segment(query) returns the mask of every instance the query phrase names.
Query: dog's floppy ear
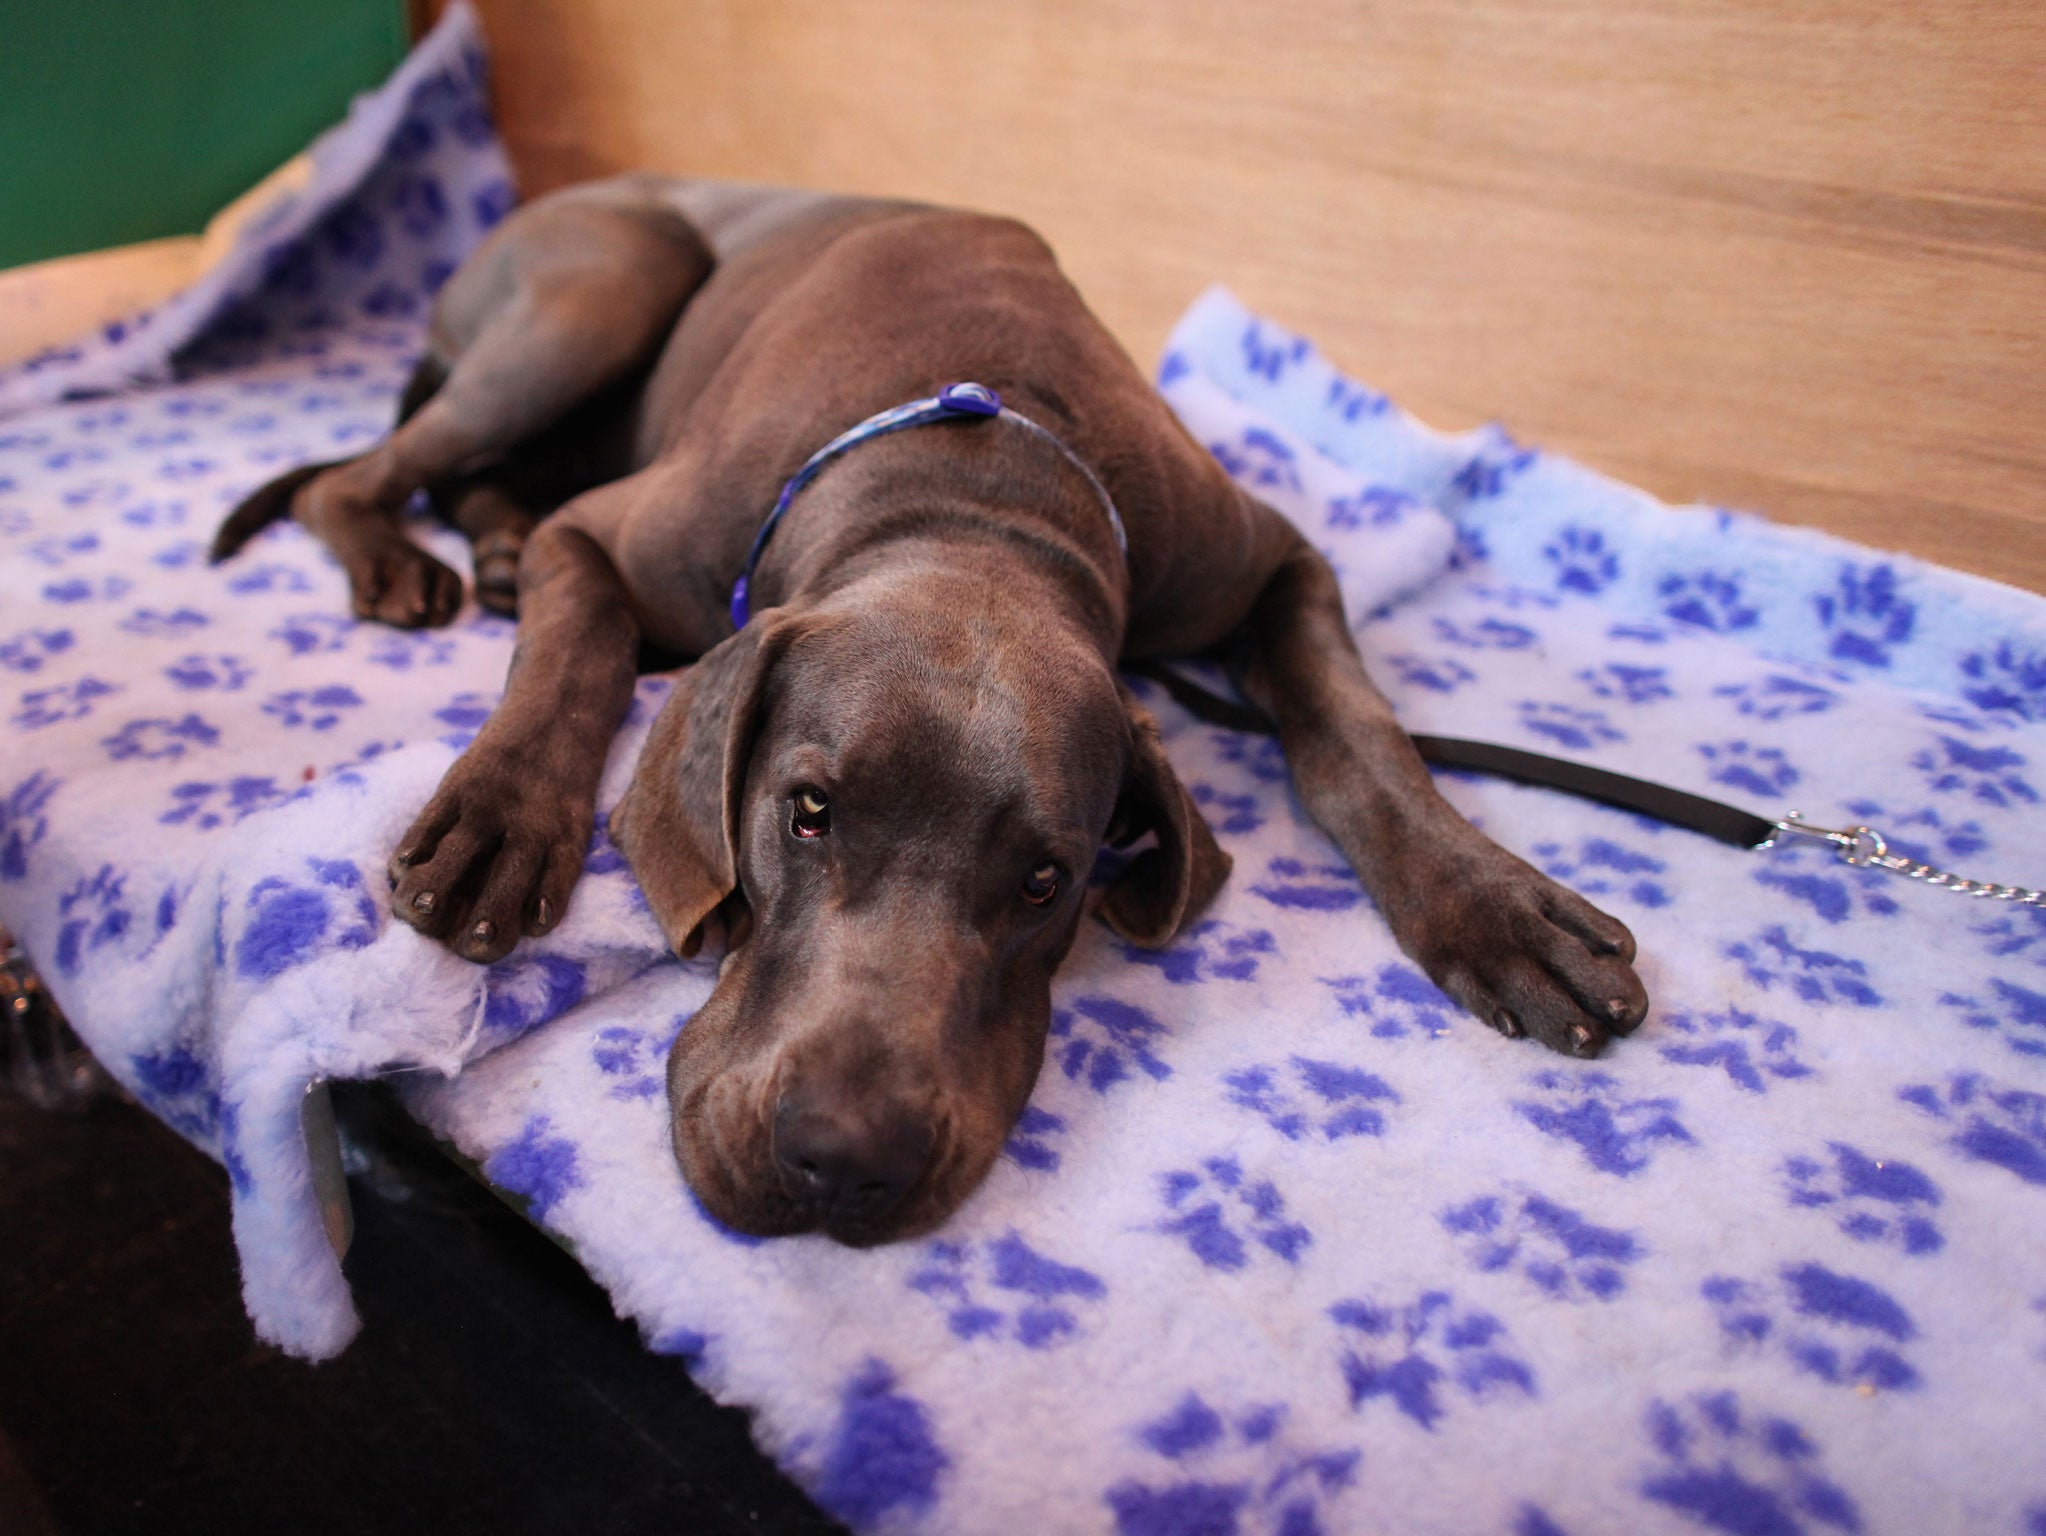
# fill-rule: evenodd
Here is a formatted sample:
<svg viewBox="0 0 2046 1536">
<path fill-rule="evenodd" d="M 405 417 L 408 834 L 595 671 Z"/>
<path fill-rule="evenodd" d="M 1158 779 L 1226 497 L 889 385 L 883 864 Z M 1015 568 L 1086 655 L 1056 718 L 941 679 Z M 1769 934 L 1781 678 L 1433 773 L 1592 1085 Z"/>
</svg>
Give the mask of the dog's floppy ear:
<svg viewBox="0 0 2046 1536">
<path fill-rule="evenodd" d="M 672 947 L 686 959 L 702 945 L 704 922 L 735 888 L 740 798 L 767 681 L 775 662 L 794 638 L 796 626 L 779 610 L 770 610 L 705 654 L 681 675 L 646 743 L 630 785 L 609 820 L 610 835 L 626 857 Z"/>
<path fill-rule="evenodd" d="M 1106 890 L 1100 910 L 1105 922 L 1128 942 L 1148 948 L 1163 947 L 1200 914 L 1228 876 L 1233 860 L 1217 844 L 1209 827 L 1178 778 L 1163 749 L 1155 720 L 1142 706 L 1125 696 L 1131 727 L 1131 752 L 1111 835 L 1120 844 L 1154 831 L 1157 845 L 1140 852 Z"/>
</svg>

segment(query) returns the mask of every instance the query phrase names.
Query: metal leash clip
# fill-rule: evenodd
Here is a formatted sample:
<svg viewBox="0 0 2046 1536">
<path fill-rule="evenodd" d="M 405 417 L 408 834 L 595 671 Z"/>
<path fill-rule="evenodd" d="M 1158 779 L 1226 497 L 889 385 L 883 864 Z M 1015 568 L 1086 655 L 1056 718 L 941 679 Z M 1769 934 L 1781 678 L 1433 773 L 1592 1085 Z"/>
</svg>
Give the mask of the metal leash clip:
<svg viewBox="0 0 2046 1536">
<path fill-rule="evenodd" d="M 1929 864 L 1890 852 L 1884 835 L 1872 827 L 1860 825 L 1845 829 L 1828 829 L 1805 822 L 1800 812 L 1793 810 L 1773 824 L 1779 834 L 1793 834 L 1828 843 L 1838 849 L 1841 859 L 1852 866 L 1890 871 L 1924 883 L 1974 897 L 2009 901 L 2036 907 L 2046 906 L 2046 891 L 1961 877 Z M 1757 847 L 1773 847 L 1775 837 Z"/>
</svg>

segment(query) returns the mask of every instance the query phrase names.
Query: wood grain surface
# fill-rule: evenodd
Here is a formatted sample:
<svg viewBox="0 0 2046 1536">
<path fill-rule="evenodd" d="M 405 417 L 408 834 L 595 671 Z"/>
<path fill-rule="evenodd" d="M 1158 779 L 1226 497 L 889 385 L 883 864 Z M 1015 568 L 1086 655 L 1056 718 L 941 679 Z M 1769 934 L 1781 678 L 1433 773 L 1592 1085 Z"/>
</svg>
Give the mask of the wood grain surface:
<svg viewBox="0 0 2046 1536">
<path fill-rule="evenodd" d="M 1148 369 L 1173 318 L 1211 281 L 1322 343 L 1340 364 L 1439 427 L 1489 420 L 1671 498 L 1741 505 L 2046 592 L 2046 8 L 2031 0 L 1837 3 L 1833 0 L 1262 0 L 475 0 L 489 35 L 501 120 L 528 192 L 628 166 L 922 197 L 1019 214 L 1050 237 L 1082 291 Z"/>
</svg>

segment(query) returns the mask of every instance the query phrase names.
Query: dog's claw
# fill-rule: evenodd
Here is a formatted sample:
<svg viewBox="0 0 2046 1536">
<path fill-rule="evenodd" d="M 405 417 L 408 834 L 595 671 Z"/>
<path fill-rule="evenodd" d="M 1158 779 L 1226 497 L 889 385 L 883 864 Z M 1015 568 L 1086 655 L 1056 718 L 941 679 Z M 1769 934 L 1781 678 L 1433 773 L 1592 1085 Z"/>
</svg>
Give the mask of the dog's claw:
<svg viewBox="0 0 2046 1536">
<path fill-rule="evenodd" d="M 1647 1013 L 1648 998 L 1625 955 L 1633 950 L 1632 937 L 1621 923 L 1472 832 L 1473 846 L 1428 874 L 1440 900 L 1417 912 L 1399 940 L 1444 990 L 1507 1039 L 1531 1038 L 1559 1053 L 1582 1059 L 1597 1057 L 1610 1039 L 1628 1035 Z"/>
<path fill-rule="evenodd" d="M 489 747 L 474 745 L 450 770 L 433 799 L 397 841 L 391 867 L 397 879 L 391 906 L 396 917 L 470 961 L 484 965 L 502 959 L 524 936 L 544 933 L 560 918 L 566 897 L 563 875 L 578 872 L 591 835 L 590 811 L 578 812 L 575 793 Z"/>
</svg>

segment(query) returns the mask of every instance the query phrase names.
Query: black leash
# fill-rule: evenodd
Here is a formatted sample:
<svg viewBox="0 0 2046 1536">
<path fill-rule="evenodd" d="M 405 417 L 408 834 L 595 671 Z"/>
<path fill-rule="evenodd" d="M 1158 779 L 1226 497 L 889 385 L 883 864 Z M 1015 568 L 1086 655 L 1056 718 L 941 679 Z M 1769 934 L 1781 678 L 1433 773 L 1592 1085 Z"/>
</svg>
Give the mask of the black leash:
<svg viewBox="0 0 2046 1536">
<path fill-rule="evenodd" d="M 1828 842 L 1852 866 L 1883 869 L 1967 895 L 2046 907 L 2046 891 L 1963 878 L 1890 851 L 1882 834 L 1865 825 L 1836 830 L 1807 825 L 1796 810 L 1777 820 L 1729 804 L 1601 768 L 1494 743 L 1416 733 L 1408 733 L 1423 760 L 1441 767 L 1479 772 L 1525 784 L 1554 789 L 1680 827 L 1742 849 L 1765 849 L 1788 833 Z M 1125 669 L 1160 684 L 1174 700 L 1203 722 L 1253 734 L 1277 736 L 1276 723 L 1262 710 L 1244 700 L 1225 698 L 1162 662 L 1134 662 Z"/>
</svg>

